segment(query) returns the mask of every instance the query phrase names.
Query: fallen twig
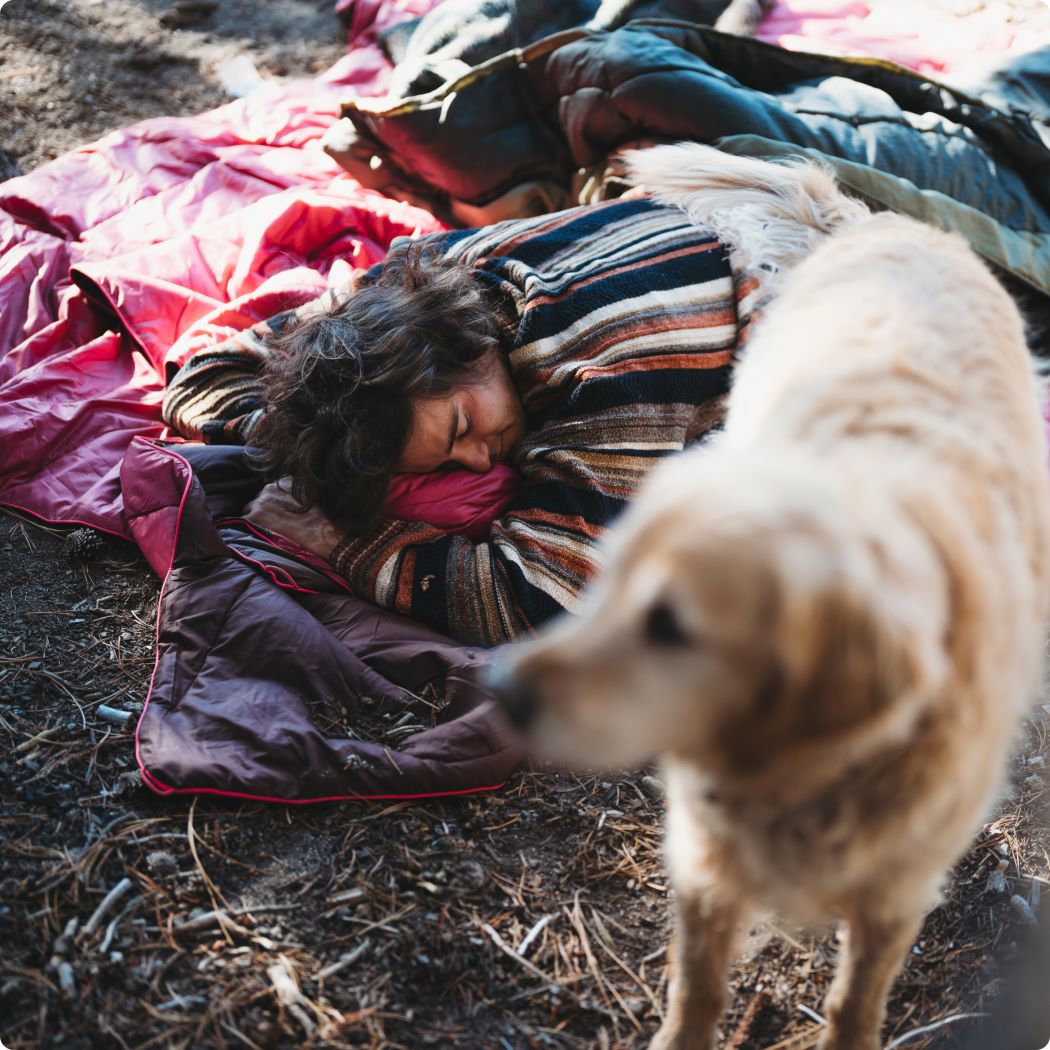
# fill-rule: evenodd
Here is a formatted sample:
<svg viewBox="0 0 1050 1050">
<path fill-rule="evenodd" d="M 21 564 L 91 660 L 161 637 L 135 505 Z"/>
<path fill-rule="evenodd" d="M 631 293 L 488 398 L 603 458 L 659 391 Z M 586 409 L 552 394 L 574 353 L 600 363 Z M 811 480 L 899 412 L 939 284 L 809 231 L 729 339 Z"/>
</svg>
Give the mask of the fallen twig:
<svg viewBox="0 0 1050 1050">
<path fill-rule="evenodd" d="M 233 909 L 216 909 L 176 924 L 171 927 L 171 933 L 186 933 L 195 932 L 223 922 L 231 923 L 234 918 L 238 918 L 256 913 L 275 912 L 282 912 L 294 910 L 296 906 L 285 903 L 276 903 L 250 906 Z M 244 926 L 235 925 L 236 929 L 250 933 Z"/>
<path fill-rule="evenodd" d="M 256 941 L 263 947 L 269 949 L 275 948 L 276 944 L 268 938 L 261 936 L 250 929 L 235 921 L 226 910 L 217 909 L 172 927 L 171 932 L 175 934 L 191 933 L 217 926 L 232 945 L 232 939 L 228 936 L 231 931 L 242 937 Z"/>
<path fill-rule="evenodd" d="M 519 954 L 505 942 L 498 932 L 488 923 L 482 923 L 481 928 L 490 938 L 497 947 L 509 957 L 534 975 L 538 977 L 551 987 L 559 988 L 559 982 Z"/>
<path fill-rule="evenodd" d="M 975 1019 L 984 1019 L 991 1016 L 987 1013 L 967 1013 L 953 1015 L 914 1030 L 895 1039 L 886 1046 L 885 1050 L 894 1050 L 908 1042 L 959 1021 Z"/>
<path fill-rule="evenodd" d="M 516 949 L 517 954 L 524 957 L 528 949 L 535 939 L 548 923 L 552 919 L 556 917 L 556 913 L 549 913 L 538 920 L 526 934 Z"/>
<path fill-rule="evenodd" d="M 273 986 L 279 1004 L 290 1012 L 302 1027 L 308 1039 L 312 1037 L 317 1025 L 302 1006 L 310 1004 L 301 993 L 292 974 L 287 960 L 282 955 L 277 963 L 268 967 L 266 972 Z"/>
<path fill-rule="evenodd" d="M 38 744 L 46 740 L 57 732 L 63 727 L 56 725 L 43 730 L 14 748 L 14 754 L 21 754 L 30 750 Z"/>
<path fill-rule="evenodd" d="M 314 978 L 319 981 L 323 981 L 356 962 L 371 947 L 370 942 L 365 941 L 338 960 L 318 971 Z"/>
<path fill-rule="evenodd" d="M 796 1008 L 806 1016 L 822 1026 L 826 1026 L 827 1022 L 825 1018 L 816 1011 L 804 1004 L 798 1003 Z"/>
<path fill-rule="evenodd" d="M 84 939 L 95 934 L 99 928 L 106 914 L 114 905 L 133 885 L 131 879 L 125 877 L 113 887 L 105 896 L 82 929 L 80 936 Z"/>
<path fill-rule="evenodd" d="M 122 726 L 127 724 L 132 718 L 133 713 L 101 704 L 95 708 L 95 713 L 100 717 L 114 724 Z"/>
</svg>

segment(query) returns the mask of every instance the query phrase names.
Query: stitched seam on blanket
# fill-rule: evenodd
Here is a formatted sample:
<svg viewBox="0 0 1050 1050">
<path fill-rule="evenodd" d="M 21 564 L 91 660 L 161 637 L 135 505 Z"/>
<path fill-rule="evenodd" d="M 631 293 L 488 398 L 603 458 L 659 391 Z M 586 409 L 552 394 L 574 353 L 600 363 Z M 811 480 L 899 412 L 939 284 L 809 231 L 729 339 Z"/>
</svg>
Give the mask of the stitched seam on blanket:
<svg viewBox="0 0 1050 1050">
<path fill-rule="evenodd" d="M 255 578 L 254 572 L 251 578 L 245 581 L 243 585 L 231 599 L 215 631 L 210 633 L 208 647 L 200 656 L 197 662 L 197 666 L 193 668 L 190 679 L 180 691 L 180 697 L 189 693 L 203 670 L 206 663 L 214 648 L 215 641 L 221 634 L 232 611 L 240 602 L 251 586 Z M 169 710 L 177 706 L 179 698 L 173 697 Z"/>
</svg>

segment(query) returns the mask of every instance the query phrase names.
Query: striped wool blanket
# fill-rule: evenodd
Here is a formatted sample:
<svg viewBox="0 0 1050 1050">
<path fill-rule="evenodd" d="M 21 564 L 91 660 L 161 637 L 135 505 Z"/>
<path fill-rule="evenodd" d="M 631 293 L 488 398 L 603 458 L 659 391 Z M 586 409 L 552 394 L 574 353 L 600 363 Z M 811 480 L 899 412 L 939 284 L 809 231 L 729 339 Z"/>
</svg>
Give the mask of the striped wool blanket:
<svg viewBox="0 0 1050 1050">
<path fill-rule="evenodd" d="M 576 608 L 584 584 L 600 570 L 601 538 L 657 460 L 706 435 L 719 422 L 734 353 L 744 338 L 758 295 L 757 283 L 735 271 L 728 251 L 707 231 L 691 224 L 680 210 L 636 198 L 468 230 L 428 235 L 433 247 L 467 264 L 498 293 L 517 319 L 507 351 L 512 375 L 526 407 L 527 433 L 512 461 L 524 479 L 515 499 L 481 543 L 420 523 L 387 519 L 368 537 L 348 537 L 332 554 L 332 564 L 358 594 L 473 644 L 492 645 L 516 637 L 561 611 Z M 259 371 L 267 352 L 266 331 L 296 322 L 287 313 L 191 358 L 168 387 L 164 417 L 178 431 L 205 441 L 249 441 L 261 407 Z M 300 312 L 324 307 L 323 299 L 300 308 Z"/>
</svg>

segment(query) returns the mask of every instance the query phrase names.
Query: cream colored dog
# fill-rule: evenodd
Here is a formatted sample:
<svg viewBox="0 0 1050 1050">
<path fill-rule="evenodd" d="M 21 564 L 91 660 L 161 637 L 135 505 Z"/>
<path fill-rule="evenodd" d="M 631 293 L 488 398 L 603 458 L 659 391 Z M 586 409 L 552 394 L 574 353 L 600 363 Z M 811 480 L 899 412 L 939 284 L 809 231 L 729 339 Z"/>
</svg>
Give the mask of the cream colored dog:
<svg viewBox="0 0 1050 1050">
<path fill-rule="evenodd" d="M 647 188 L 717 226 L 761 274 L 787 273 L 740 363 L 731 394 L 725 432 L 715 445 L 680 454 L 659 467 L 611 535 L 607 568 L 582 614 L 509 651 L 503 670 L 509 704 L 539 754 L 575 764 L 626 766 L 663 754 L 668 798 L 666 854 L 678 906 L 669 1003 L 654 1049 L 709 1050 L 724 1003 L 725 976 L 734 932 L 750 912 L 767 908 L 805 922 L 836 915 L 848 924 L 841 959 L 827 1002 L 822 1050 L 877 1050 L 887 992 L 947 869 L 959 856 L 996 794 L 1021 713 L 1039 689 L 1050 588 L 1050 501 L 1039 393 L 1017 308 L 963 241 L 903 217 L 869 215 L 819 170 L 712 156 L 699 147 L 663 147 L 634 156 L 633 167 Z M 734 230 L 734 196 L 742 206 L 740 228 Z"/>
</svg>

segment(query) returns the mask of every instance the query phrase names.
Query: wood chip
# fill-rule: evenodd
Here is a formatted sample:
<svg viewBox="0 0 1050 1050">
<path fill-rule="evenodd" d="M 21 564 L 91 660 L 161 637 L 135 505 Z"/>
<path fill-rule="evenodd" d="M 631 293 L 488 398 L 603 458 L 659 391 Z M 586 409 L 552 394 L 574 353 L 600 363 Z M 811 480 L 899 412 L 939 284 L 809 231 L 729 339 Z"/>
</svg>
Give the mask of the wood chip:
<svg viewBox="0 0 1050 1050">
<path fill-rule="evenodd" d="M 301 993 L 291 971 L 289 961 L 282 955 L 277 963 L 267 968 L 267 973 L 279 1003 L 294 1017 L 302 1027 L 308 1039 L 312 1037 L 317 1025 L 303 1007 L 309 1006 L 309 1002 Z"/>
<path fill-rule="evenodd" d="M 122 726 L 128 723 L 133 716 L 130 712 L 111 707 L 102 703 L 95 710 L 96 714 L 101 718 L 114 724 Z"/>
<path fill-rule="evenodd" d="M 87 938 L 93 935 L 99 928 L 106 914 L 127 891 L 134 885 L 129 878 L 124 878 L 113 887 L 102 900 L 81 931 L 81 938 Z"/>
</svg>

